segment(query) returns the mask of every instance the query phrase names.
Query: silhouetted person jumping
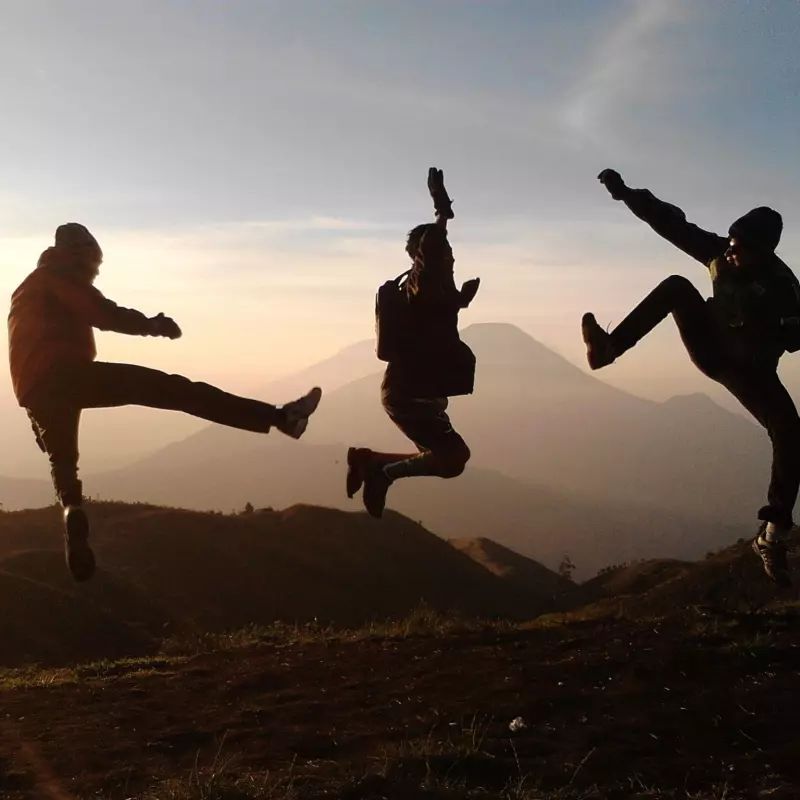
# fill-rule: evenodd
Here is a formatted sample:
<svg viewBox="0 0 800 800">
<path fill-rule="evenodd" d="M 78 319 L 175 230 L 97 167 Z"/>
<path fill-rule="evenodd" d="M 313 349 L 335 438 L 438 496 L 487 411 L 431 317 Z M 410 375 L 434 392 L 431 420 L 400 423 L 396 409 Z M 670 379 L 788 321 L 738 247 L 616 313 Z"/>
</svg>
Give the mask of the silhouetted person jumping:
<svg viewBox="0 0 800 800">
<path fill-rule="evenodd" d="M 767 504 L 757 515 L 763 521 L 752 547 L 761 558 L 767 575 L 781 586 L 791 585 L 784 538 L 793 526 L 793 511 L 800 484 L 800 420 L 795 405 L 776 372 L 782 353 L 800 350 L 800 285 L 792 271 L 775 254 L 784 227 L 779 213 L 767 207 L 755 208 L 733 223 L 726 237 L 708 232 L 688 222 L 682 210 L 656 198 L 650 191 L 627 187 L 618 173 L 607 168 L 598 177 L 615 200 L 622 200 L 635 215 L 650 225 L 654 231 L 709 268 L 714 295 L 707 300 L 682 276 L 667 277 L 610 334 L 600 327 L 591 313 L 583 316 L 582 329 L 590 367 L 595 370 L 611 364 L 671 314 L 692 361 L 708 377 L 724 386 L 767 431 L 773 446 L 772 472 Z"/>
<path fill-rule="evenodd" d="M 83 409 L 134 405 L 179 411 L 222 425 L 267 434 L 273 426 L 291 438 L 300 438 L 321 398 L 320 389 L 280 408 L 258 401 L 234 396 L 212 386 L 140 366 L 97 362 L 93 328 L 132 335 L 179 338 L 182 332 L 175 322 L 162 314 L 149 318 L 135 310 L 118 307 L 93 286 L 104 256 L 96 240 L 83 225 L 69 223 L 56 229 L 55 245 L 42 252 L 37 267 L 13 294 L 8 324 L 10 365 L 13 387 L 19 404 L 27 410 L 39 448 L 48 455 L 56 496 L 64 509 L 66 561 L 75 580 L 86 581 L 95 573 L 95 558 L 88 544 L 89 524 L 82 506 L 82 484 L 78 477 L 80 415 Z"/>
<path fill-rule="evenodd" d="M 427 185 L 435 206 L 436 222 L 416 226 L 407 236 L 406 251 L 412 261 L 412 269 L 380 288 L 376 304 L 377 352 L 379 359 L 388 362 L 382 385 L 382 403 L 389 417 L 417 448 L 416 454 L 388 454 L 361 448 L 351 448 L 348 453 L 347 494 L 351 498 L 363 487 L 363 503 L 373 517 L 382 517 L 388 489 L 395 480 L 418 476 L 453 478 L 462 474 L 471 454 L 464 440 L 454 429 L 447 413 L 448 398 L 473 393 L 476 360 L 468 346 L 460 340 L 458 328 L 458 312 L 469 305 L 479 289 L 479 279 L 473 279 L 457 290 L 454 279 L 454 256 L 447 237 L 447 222 L 454 217 L 451 201 L 445 189 L 441 170 L 430 168 Z"/>
</svg>

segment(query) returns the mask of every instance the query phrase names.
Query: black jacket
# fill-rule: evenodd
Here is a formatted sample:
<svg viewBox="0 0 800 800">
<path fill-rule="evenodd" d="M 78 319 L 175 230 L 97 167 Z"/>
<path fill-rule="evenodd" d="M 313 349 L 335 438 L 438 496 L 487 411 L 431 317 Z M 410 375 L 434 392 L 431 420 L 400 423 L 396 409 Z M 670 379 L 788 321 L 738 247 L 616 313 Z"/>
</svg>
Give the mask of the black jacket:
<svg viewBox="0 0 800 800">
<path fill-rule="evenodd" d="M 735 329 L 754 347 L 770 357 L 778 357 L 787 350 L 797 349 L 793 337 L 797 336 L 798 327 L 787 322 L 800 314 L 800 284 L 792 271 L 782 260 L 775 256 L 755 270 L 745 272 L 730 266 L 724 256 L 729 244 L 728 238 L 702 229 L 686 220 L 685 214 L 680 208 L 660 200 L 647 190 L 626 188 L 620 198 L 635 215 L 647 223 L 654 231 L 708 268 L 712 279 L 713 297 L 708 301 L 722 326 Z"/>
<path fill-rule="evenodd" d="M 474 388 L 475 358 L 469 347 L 461 340 L 458 328 L 459 311 L 469 303 L 456 286 L 452 261 L 441 256 L 446 242 L 446 232 L 433 224 L 422 238 L 419 252 L 405 286 L 408 302 L 405 324 L 407 328 L 406 345 L 401 353 L 390 361 L 384 382 L 394 390 L 415 398 L 439 398 L 471 394 Z"/>
</svg>

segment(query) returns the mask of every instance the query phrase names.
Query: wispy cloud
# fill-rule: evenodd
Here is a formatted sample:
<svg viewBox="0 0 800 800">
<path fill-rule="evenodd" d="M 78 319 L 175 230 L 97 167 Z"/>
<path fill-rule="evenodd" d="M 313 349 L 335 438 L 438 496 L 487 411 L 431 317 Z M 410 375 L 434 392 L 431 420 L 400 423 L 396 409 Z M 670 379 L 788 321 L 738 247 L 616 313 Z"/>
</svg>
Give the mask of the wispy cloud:
<svg viewBox="0 0 800 800">
<path fill-rule="evenodd" d="M 656 106 L 664 103 L 680 92 L 686 92 L 691 84 L 679 41 L 672 34 L 689 23 L 696 14 L 696 8 L 684 0 L 630 0 L 627 13 L 601 40 L 586 62 L 582 77 L 570 92 L 561 113 L 562 122 L 569 129 L 598 147 L 612 151 L 618 148 L 619 126 L 613 123 L 642 113 L 642 106 Z"/>
</svg>

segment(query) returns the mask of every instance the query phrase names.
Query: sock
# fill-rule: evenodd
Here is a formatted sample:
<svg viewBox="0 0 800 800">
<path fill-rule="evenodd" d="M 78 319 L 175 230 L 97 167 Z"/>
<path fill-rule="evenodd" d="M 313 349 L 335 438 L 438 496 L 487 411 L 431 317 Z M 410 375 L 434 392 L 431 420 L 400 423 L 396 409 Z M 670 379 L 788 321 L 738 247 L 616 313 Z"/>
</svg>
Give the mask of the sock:
<svg viewBox="0 0 800 800">
<path fill-rule="evenodd" d="M 437 474 L 434 470 L 435 466 L 436 458 L 432 452 L 428 452 L 397 462 L 385 465 L 383 468 L 384 473 L 390 480 L 418 476 L 429 476 Z"/>
<path fill-rule="evenodd" d="M 787 532 L 787 530 L 778 526 L 772 522 L 768 522 L 765 528 L 764 539 L 769 542 L 780 541 Z"/>
</svg>

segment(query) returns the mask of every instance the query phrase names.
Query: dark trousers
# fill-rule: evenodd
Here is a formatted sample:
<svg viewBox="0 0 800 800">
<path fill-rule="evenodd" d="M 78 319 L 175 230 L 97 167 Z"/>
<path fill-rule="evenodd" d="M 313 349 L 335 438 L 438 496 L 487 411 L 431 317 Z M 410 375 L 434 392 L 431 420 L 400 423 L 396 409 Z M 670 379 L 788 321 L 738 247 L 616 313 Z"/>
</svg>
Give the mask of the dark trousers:
<svg viewBox="0 0 800 800">
<path fill-rule="evenodd" d="M 131 405 L 178 411 L 212 422 L 239 429 L 267 434 L 280 418 L 280 410 L 269 404 L 232 395 L 210 385 L 192 381 L 182 376 L 134 365 L 97 362 L 63 365 L 53 370 L 25 401 L 27 410 L 40 447 L 48 455 L 54 487 L 62 505 L 79 505 L 82 500 L 82 486 L 78 476 L 79 450 L 78 446 L 80 417 L 83 409 L 117 407 Z"/>
<path fill-rule="evenodd" d="M 794 403 L 776 372 L 777 362 L 737 356 L 735 338 L 747 335 L 741 330 L 728 330 L 716 323 L 709 306 L 691 282 L 680 276 L 671 276 L 664 281 L 629 314 L 611 334 L 615 353 L 620 354 L 631 348 L 670 314 L 674 318 L 684 344 L 692 361 L 705 375 L 724 386 L 767 431 L 772 443 L 773 458 L 767 505 L 759 513 L 759 518 L 786 527 L 792 526 L 793 511 L 800 485 L 800 418 Z"/>
<path fill-rule="evenodd" d="M 454 428 L 447 412 L 449 402 L 447 397 L 426 397 L 424 392 L 415 392 L 413 384 L 408 382 L 406 373 L 390 363 L 385 373 L 381 390 L 383 407 L 390 419 L 408 439 L 412 441 L 420 453 L 427 456 L 425 471 L 413 473 L 418 475 L 427 474 L 452 479 L 462 474 L 471 454 L 466 442 Z M 422 470 L 422 462 L 416 465 Z"/>
</svg>

